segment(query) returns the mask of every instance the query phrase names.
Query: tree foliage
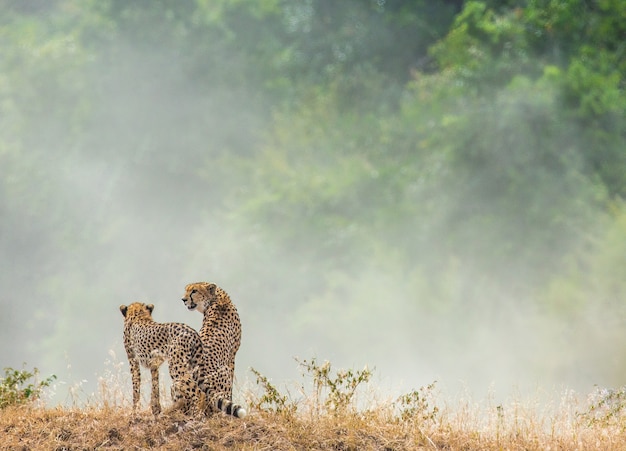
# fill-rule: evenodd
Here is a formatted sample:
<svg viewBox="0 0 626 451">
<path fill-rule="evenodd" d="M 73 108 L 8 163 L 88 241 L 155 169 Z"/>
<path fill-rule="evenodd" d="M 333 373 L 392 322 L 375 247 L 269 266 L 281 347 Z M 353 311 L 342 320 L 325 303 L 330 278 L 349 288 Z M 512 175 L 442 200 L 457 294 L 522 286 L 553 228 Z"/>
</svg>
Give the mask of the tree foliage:
<svg viewBox="0 0 626 451">
<path fill-rule="evenodd" d="M 125 295 L 145 267 L 178 268 L 161 282 L 178 282 L 178 274 L 213 271 L 251 298 L 266 286 L 273 286 L 277 307 L 294 325 L 289 333 L 302 339 L 329 322 L 339 331 L 355 317 L 354 330 L 372 330 L 380 318 L 406 325 L 409 344 L 421 338 L 419 312 L 464 319 L 511 304 L 546 308 L 558 319 L 582 312 L 590 305 L 612 306 L 623 289 L 618 242 L 624 237 L 622 198 L 626 195 L 625 7 L 622 0 L 434 1 L 412 0 L 369 0 L 105 1 L 60 0 L 53 2 L 0 2 L 6 12 L 0 25 L 3 42 L 0 61 L 0 213 L 0 251 L 6 256 L 0 278 L 3 286 L 18 287 L 31 279 L 37 261 L 36 308 L 56 305 L 52 320 L 42 311 L 29 320 L 29 328 L 45 327 L 48 346 L 85 347 L 66 333 L 86 292 L 100 298 Z M 358 333 L 342 337 L 327 335 L 330 344 L 342 343 L 346 354 L 359 347 Z M 471 323 L 456 328 L 459 346 L 473 333 Z M 275 313 L 261 305 L 252 310 L 269 321 Z M 98 318 L 108 307 L 101 304 L 88 309 Z M 385 339 L 375 334 L 380 344 L 369 343 L 384 354 Z M 68 279 L 76 289 L 69 295 L 64 288 Z"/>
</svg>

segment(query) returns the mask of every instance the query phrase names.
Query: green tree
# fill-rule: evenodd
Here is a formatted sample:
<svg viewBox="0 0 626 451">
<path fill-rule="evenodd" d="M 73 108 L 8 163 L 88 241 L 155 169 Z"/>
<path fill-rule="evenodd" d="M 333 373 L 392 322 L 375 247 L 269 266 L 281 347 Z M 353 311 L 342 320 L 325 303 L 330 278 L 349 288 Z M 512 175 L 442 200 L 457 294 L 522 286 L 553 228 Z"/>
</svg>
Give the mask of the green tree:
<svg viewBox="0 0 626 451">
<path fill-rule="evenodd" d="M 611 1 L 592 3 L 580 0 L 560 1 L 530 1 L 511 9 L 493 10 L 487 2 L 469 1 L 457 17 L 447 37 L 431 49 L 432 53 L 442 69 L 452 71 L 455 83 L 464 83 L 466 92 L 476 91 L 485 96 L 498 91 L 494 88 L 507 86 L 517 76 L 524 75 L 533 79 L 548 78 L 557 89 L 559 111 L 563 111 L 563 118 L 580 130 L 576 137 L 582 144 L 586 176 L 600 178 L 612 195 L 624 196 L 624 154 L 623 150 L 626 137 L 623 113 L 626 109 L 626 97 L 623 90 L 626 70 L 620 36 L 624 36 L 624 1 Z"/>
</svg>

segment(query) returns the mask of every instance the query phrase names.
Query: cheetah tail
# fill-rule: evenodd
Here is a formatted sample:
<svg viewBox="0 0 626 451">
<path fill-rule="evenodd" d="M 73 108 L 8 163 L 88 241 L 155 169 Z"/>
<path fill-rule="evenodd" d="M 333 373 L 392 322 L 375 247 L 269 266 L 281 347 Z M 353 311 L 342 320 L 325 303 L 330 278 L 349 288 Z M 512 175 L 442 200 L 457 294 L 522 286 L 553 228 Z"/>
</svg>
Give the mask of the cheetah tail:
<svg viewBox="0 0 626 451">
<path fill-rule="evenodd" d="M 217 409 L 227 414 L 241 419 L 245 417 L 247 413 L 245 409 L 242 407 L 233 403 L 232 401 L 227 400 L 223 398 L 219 398 L 216 403 Z"/>
</svg>

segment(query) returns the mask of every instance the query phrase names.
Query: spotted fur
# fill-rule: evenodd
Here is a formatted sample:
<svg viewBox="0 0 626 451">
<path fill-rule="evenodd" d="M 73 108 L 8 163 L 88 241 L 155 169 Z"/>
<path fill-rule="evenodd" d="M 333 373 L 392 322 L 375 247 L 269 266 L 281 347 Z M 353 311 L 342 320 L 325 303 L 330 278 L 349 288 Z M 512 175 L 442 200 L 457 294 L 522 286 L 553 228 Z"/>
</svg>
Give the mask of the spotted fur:
<svg viewBox="0 0 626 451">
<path fill-rule="evenodd" d="M 124 317 L 124 345 L 129 360 L 133 389 L 133 411 L 136 411 L 139 402 L 141 380 L 140 365 L 150 369 L 152 381 L 151 406 L 154 416 L 162 412 L 159 400 L 159 380 L 158 367 L 167 360 L 172 383 L 173 408 L 180 408 L 188 412 L 205 410 L 204 402 L 211 391 L 206 376 L 208 372 L 204 350 L 199 334 L 189 326 L 181 323 L 157 323 L 152 319 L 153 304 L 133 303 L 128 306 L 121 305 L 120 310 Z M 217 398 L 212 400 L 220 410 L 232 415 L 240 417 L 246 413 L 227 399 Z"/>
<path fill-rule="evenodd" d="M 204 316 L 200 334 L 208 359 L 207 366 L 209 370 L 208 377 L 212 390 L 211 396 L 231 400 L 235 365 L 235 356 L 240 346 L 241 340 L 241 325 L 238 313 L 228 294 L 223 289 L 212 283 L 200 282 L 187 285 L 182 300 L 189 310 L 197 310 Z"/>
</svg>

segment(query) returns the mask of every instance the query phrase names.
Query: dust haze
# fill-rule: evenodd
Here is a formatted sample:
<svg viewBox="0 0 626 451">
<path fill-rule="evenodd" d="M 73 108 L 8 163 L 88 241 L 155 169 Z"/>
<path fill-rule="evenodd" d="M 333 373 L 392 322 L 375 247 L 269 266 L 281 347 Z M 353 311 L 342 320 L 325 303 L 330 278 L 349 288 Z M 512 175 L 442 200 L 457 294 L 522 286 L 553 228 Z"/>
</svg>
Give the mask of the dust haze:
<svg viewBox="0 0 626 451">
<path fill-rule="evenodd" d="M 340 274 L 312 274 L 306 269 L 317 266 L 314 249 L 323 246 L 317 235 L 299 244 L 298 252 L 259 231 L 269 225 L 243 219 L 232 203 L 241 200 L 249 186 L 238 165 L 253 159 L 264 145 L 271 120 L 258 97 L 235 81 L 219 79 L 210 85 L 211 75 L 204 74 L 201 85 L 184 68 L 190 58 L 164 42 L 147 48 L 119 38 L 102 39 L 102 57 L 86 69 L 67 66 L 67 80 L 39 80 L 32 76 L 12 90 L 34 89 L 36 97 L 22 96 L 35 106 L 21 109 L 33 125 L 14 129 L 22 144 L 23 172 L 15 161 L 0 170 L 13 196 L 2 200 L 3 235 L 0 240 L 2 367 L 38 367 L 43 376 L 55 374 L 68 385 L 80 383 L 85 393 L 93 392 L 112 350 L 120 361 L 127 362 L 122 343 L 122 318 L 117 306 L 136 301 L 155 303 L 155 320 L 185 322 L 199 330 L 202 316 L 186 310 L 180 300 L 187 282 L 214 281 L 230 294 L 241 315 L 244 339 L 236 360 L 238 385 L 254 379 L 247 368 L 254 367 L 280 385 L 301 377 L 294 357 L 330 360 L 335 368 L 373 366 L 381 386 L 393 395 L 437 381 L 452 392 L 466 387 L 479 397 L 494 389 L 499 393 L 568 387 L 587 392 L 595 385 L 616 385 L 616 375 L 597 363 L 612 358 L 603 343 L 611 337 L 612 326 L 604 337 L 597 326 L 610 321 L 611 313 L 594 312 L 571 319 L 557 317 L 529 300 L 523 286 L 534 283 L 515 271 L 516 261 L 490 275 L 479 262 L 472 268 L 446 261 L 446 270 L 452 274 L 444 292 L 430 284 L 429 273 L 407 273 L 407 265 L 380 264 L 366 249 L 342 260 L 344 249 L 338 250 L 344 269 Z M 412 218 L 396 230 L 406 230 L 397 245 L 420 249 L 419 218 Z M 443 243 L 431 242 L 426 253 L 412 257 L 415 268 L 426 266 Z M 464 229 L 442 210 L 439 236 L 443 242 L 447 229 Z M 68 87 L 79 79 L 90 98 L 82 104 L 73 97 Z M 235 64 L 239 56 L 211 55 L 208 49 L 206 57 L 215 63 Z M 68 114 L 87 110 L 79 131 L 72 129 Z M 61 51 L 59 64 L 89 55 L 72 55 L 69 42 Z M 510 290 L 496 282 L 503 273 L 510 277 Z M 58 403 L 69 400 L 62 387 L 57 388 Z M 362 220 L 346 212 L 347 225 Z M 439 303 L 438 295 L 456 302 Z"/>
</svg>

